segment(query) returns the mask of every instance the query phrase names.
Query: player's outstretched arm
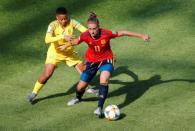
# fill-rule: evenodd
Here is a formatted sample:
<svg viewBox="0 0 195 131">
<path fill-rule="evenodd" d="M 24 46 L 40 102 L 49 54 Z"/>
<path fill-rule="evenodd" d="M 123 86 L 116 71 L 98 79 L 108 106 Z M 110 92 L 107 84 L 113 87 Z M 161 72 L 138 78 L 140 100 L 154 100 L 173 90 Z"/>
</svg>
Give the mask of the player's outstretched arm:
<svg viewBox="0 0 195 131">
<path fill-rule="evenodd" d="M 47 33 L 45 37 L 45 43 L 48 44 L 59 41 L 59 40 L 63 40 L 64 38 L 65 41 L 69 41 L 75 37 L 72 35 L 60 35 L 54 36 L 50 33 Z"/>
<path fill-rule="evenodd" d="M 119 37 L 122 36 L 135 37 L 143 39 L 145 41 L 149 41 L 150 39 L 149 35 L 139 33 L 127 31 L 118 31 L 118 35 Z"/>
<path fill-rule="evenodd" d="M 58 47 L 58 50 L 62 51 L 66 49 L 71 46 L 75 46 L 78 45 L 79 41 L 79 39 L 72 39 L 67 43 L 69 44 L 62 45 Z"/>
<path fill-rule="evenodd" d="M 77 21 L 76 20 L 72 20 L 73 26 L 74 28 L 83 33 L 84 32 L 87 30 L 84 26 Z"/>
</svg>

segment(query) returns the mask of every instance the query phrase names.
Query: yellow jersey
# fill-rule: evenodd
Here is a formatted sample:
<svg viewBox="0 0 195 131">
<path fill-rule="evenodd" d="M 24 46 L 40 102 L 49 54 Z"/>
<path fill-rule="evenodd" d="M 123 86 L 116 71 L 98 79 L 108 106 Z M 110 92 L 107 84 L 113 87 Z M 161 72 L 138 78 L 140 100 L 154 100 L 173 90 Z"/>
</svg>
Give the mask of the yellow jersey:
<svg viewBox="0 0 195 131">
<path fill-rule="evenodd" d="M 57 47 L 61 45 L 67 44 L 68 42 L 64 40 L 64 36 L 67 35 L 72 35 L 75 28 L 81 32 L 85 32 L 87 29 L 74 19 L 70 19 L 70 20 L 69 24 L 65 27 L 63 28 L 56 19 L 55 21 L 54 21 L 49 24 L 45 38 L 46 45 L 50 43 L 50 46 L 48 50 L 48 53 L 60 55 L 59 56 L 64 56 L 70 55 L 74 53 L 74 48 L 72 46 L 63 51 L 58 50 Z"/>
</svg>

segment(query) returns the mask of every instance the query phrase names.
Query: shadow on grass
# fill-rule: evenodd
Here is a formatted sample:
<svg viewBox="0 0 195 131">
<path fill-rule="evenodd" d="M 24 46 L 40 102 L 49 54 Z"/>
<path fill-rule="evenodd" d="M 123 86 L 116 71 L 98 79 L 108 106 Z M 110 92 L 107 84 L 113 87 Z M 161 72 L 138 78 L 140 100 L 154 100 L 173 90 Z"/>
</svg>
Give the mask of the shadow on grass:
<svg viewBox="0 0 195 131">
<path fill-rule="evenodd" d="M 166 14 L 173 11 L 178 11 L 182 8 L 185 3 L 185 1 L 167 0 L 153 0 L 149 2 L 147 1 L 143 1 L 141 5 L 139 2 L 133 3 L 135 5 L 131 8 L 128 9 L 130 10 L 127 10 L 126 14 L 123 15 L 128 16 L 124 18 L 127 19 L 127 17 L 130 17 L 131 21 L 133 19 L 135 19 L 135 21 L 143 23 L 144 20 L 150 20 L 154 18 L 162 16 L 164 14 Z"/>
<path fill-rule="evenodd" d="M 69 90 L 65 92 L 53 94 L 48 96 L 39 98 L 34 100 L 32 103 L 32 105 L 36 104 L 37 103 L 45 100 L 52 99 L 65 96 L 68 95 L 69 95 L 75 92 L 76 86 L 78 84 L 74 84 L 70 89 L 69 87 Z"/>
<path fill-rule="evenodd" d="M 109 120 L 109 121 L 113 121 L 114 122 L 115 121 L 121 120 L 124 119 L 126 117 L 126 114 L 122 113 L 120 114 L 120 117 L 117 119 L 116 120 Z M 99 118 L 101 119 L 104 119 L 105 118 L 106 119 L 104 114 L 101 116 Z M 108 119 L 107 120 L 108 120 Z"/>
<path fill-rule="evenodd" d="M 118 89 L 111 92 L 109 92 L 108 97 L 113 97 L 117 96 L 126 95 L 125 99 L 122 103 L 118 104 L 119 108 L 123 108 L 142 96 L 144 93 L 152 87 L 161 84 L 163 84 L 171 82 L 188 82 L 190 83 L 195 82 L 195 80 L 189 79 L 175 79 L 165 80 L 161 80 L 161 76 L 159 75 L 155 75 L 150 78 L 146 80 L 139 80 L 138 76 L 133 72 L 129 70 L 127 66 L 121 66 L 123 67 L 118 67 L 114 72 L 112 76 L 113 77 L 123 74 L 125 74 L 129 76 L 130 77 L 129 79 L 133 78 L 133 81 L 127 82 L 125 82 L 117 80 L 110 80 L 109 83 L 112 84 L 119 84 L 124 86 L 118 88 Z M 96 97 L 92 97 L 88 98 L 84 98 L 83 101 L 96 101 L 99 99 Z M 98 84 L 97 80 L 96 83 Z"/>
<path fill-rule="evenodd" d="M 123 108 L 127 106 L 131 103 L 138 99 L 139 98 L 148 90 L 152 87 L 161 84 L 163 84 L 171 82 L 188 82 L 190 83 L 195 82 L 195 80 L 189 79 L 175 79 L 165 80 L 161 80 L 161 76 L 159 75 L 155 75 L 150 78 L 146 80 L 140 80 L 132 82 L 124 82 L 117 80 L 111 80 L 110 83 L 115 84 L 122 84 L 123 86 L 114 91 L 110 92 L 108 97 L 111 97 L 123 95 L 125 94 L 126 95 L 124 101 L 118 105 L 119 108 Z"/>
<path fill-rule="evenodd" d="M 0 36 L 1 45 L 0 52 L 1 56 L 13 58 L 14 55 L 14 59 L 21 58 L 23 55 L 25 60 L 36 59 L 41 55 L 43 50 L 37 49 L 35 48 L 41 48 L 44 46 L 40 45 L 38 47 L 34 48 L 26 42 L 26 44 L 20 44 L 25 40 L 35 39 L 32 37 L 36 35 L 34 34 L 38 32 L 41 30 L 46 30 L 49 23 L 55 19 L 55 9 L 57 6 L 61 6 L 65 5 L 71 14 L 78 13 L 82 13 L 85 9 L 86 8 L 93 4 L 96 4 L 104 1 L 99 1 L 83 0 L 80 2 L 76 1 L 78 0 L 74 0 L 64 1 L 60 0 L 55 3 L 58 3 L 56 7 L 47 8 L 40 13 L 36 12 L 38 14 L 33 16 L 27 16 L 30 17 L 26 20 L 25 20 L 20 23 L 15 23 L 18 25 L 13 25 L 12 29 L 4 31 Z M 18 0 L 16 0 L 22 2 L 23 7 L 19 4 L 17 3 L 19 2 L 7 2 L 5 9 L 10 10 L 12 10 L 14 6 L 14 12 L 15 11 L 20 10 L 21 8 L 29 8 L 32 3 L 32 6 L 39 5 L 39 2 L 32 1 Z M 41 34 L 42 36 L 42 42 L 39 43 L 44 43 L 43 38 L 44 40 L 45 32 Z M 48 6 L 45 4 L 43 4 L 43 6 Z"/>
<path fill-rule="evenodd" d="M 35 104 L 44 100 L 49 99 L 53 99 L 57 97 L 61 97 L 72 94 L 73 92 L 74 94 L 77 84 L 77 83 L 75 84 L 66 92 L 53 94 L 48 96 L 36 99 L 31 103 L 34 104 Z M 134 73 L 132 71 L 128 70 L 128 67 L 127 66 L 124 66 L 116 68 L 115 72 L 112 77 L 114 77 L 122 73 L 124 73 L 130 76 L 135 80 L 133 81 L 137 81 L 138 80 L 138 76 Z M 99 85 L 99 75 L 98 75 L 96 76 L 95 76 L 92 82 L 92 86 L 93 85 L 96 86 L 94 85 Z M 83 101 L 97 101 L 98 99 L 98 97 L 91 97 L 89 98 L 83 98 L 82 102 Z M 94 89 L 98 89 L 98 87 L 96 87 L 98 86 L 94 87 Z"/>
<path fill-rule="evenodd" d="M 131 77 L 131 79 L 132 77 L 134 81 L 138 81 L 138 76 L 133 72 L 128 69 L 128 66 L 122 66 L 120 67 L 119 67 L 115 69 L 113 75 L 112 73 L 112 78 L 122 74 L 125 74 Z M 92 85 L 99 85 L 99 79 L 100 75 L 98 75 L 92 80 L 91 84 L 92 82 Z M 83 98 L 82 102 L 83 101 L 97 101 L 98 99 L 98 97 L 91 97 L 89 98 Z M 99 86 L 95 86 L 92 88 L 98 90 L 99 88 Z M 110 83 L 111 84 L 112 84 L 111 80 Z"/>
<path fill-rule="evenodd" d="M 126 95 L 125 99 L 122 103 L 118 104 L 119 108 L 123 108 L 142 96 L 147 90 L 154 86 L 171 82 L 191 82 L 189 83 L 195 82 L 195 80 L 187 79 L 179 79 L 161 80 L 161 75 L 155 75 L 150 78 L 146 80 L 139 80 L 137 75 L 133 72 L 129 70 L 127 66 L 121 66 L 123 67 L 118 67 L 113 74 L 112 78 L 121 74 L 126 74 L 131 78 L 129 79 L 133 78 L 133 82 L 132 80 L 129 82 L 125 82 L 117 80 L 110 80 L 110 84 L 120 84 L 124 86 L 118 88 L 118 89 L 111 92 L 109 92 L 108 97 L 113 97 L 117 96 Z M 66 95 L 69 95 L 75 92 L 75 89 L 77 84 L 74 84 L 68 91 L 63 93 L 59 93 L 51 95 L 41 98 L 35 99 L 33 103 L 34 104 L 47 99 L 51 99 L 59 97 L 62 97 Z M 97 101 L 98 99 L 98 97 L 92 97 L 88 98 L 84 98 L 83 101 Z M 97 81 L 99 77 L 100 76 L 96 76 L 95 79 L 96 80 L 95 83 L 98 84 L 99 82 Z"/>
</svg>

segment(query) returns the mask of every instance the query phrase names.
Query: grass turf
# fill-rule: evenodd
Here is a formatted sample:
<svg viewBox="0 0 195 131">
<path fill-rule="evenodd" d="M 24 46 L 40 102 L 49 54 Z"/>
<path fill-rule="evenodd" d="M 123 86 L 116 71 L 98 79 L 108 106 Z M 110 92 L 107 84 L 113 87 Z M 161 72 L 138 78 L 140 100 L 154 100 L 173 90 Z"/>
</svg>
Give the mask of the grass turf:
<svg viewBox="0 0 195 131">
<path fill-rule="evenodd" d="M 71 0 L 61 1 L 63 0 L 49 1 L 1 0 L 0 11 L 0 70 L 0 111 L 0 130 L 100 130 L 165 131 L 191 131 L 195 130 L 195 82 L 195 64 L 194 57 L 195 44 L 194 30 L 195 25 L 194 0 L 142 0 L 138 1 L 134 0 L 122 0 L 124 1 L 104 0 Z M 112 41 L 112 47 L 117 57 L 116 69 L 110 82 L 109 96 L 104 106 L 114 104 L 119 105 L 122 113 L 121 118 L 117 121 L 108 121 L 104 119 L 98 119 L 93 115 L 93 111 L 96 107 L 97 103 L 97 98 L 93 95 L 85 94 L 83 102 L 72 107 L 67 107 L 65 103 L 74 96 L 74 88 L 79 76 L 73 68 L 69 68 L 62 63 L 40 93 L 36 104 L 32 105 L 26 102 L 26 97 L 31 91 L 37 78 L 43 69 L 48 46 L 44 45 L 44 40 L 45 32 L 49 23 L 55 18 L 54 15 L 55 7 L 63 5 L 67 7 L 72 17 L 78 20 L 86 26 L 86 20 L 89 11 L 93 10 L 97 13 L 101 22 L 101 26 L 113 30 L 127 30 L 146 33 L 151 35 L 152 39 L 150 43 L 145 43 L 141 40 L 133 38 L 119 38 Z M 82 57 L 87 46 L 83 44 L 76 49 Z M 95 83 L 99 82 L 97 77 Z"/>
</svg>

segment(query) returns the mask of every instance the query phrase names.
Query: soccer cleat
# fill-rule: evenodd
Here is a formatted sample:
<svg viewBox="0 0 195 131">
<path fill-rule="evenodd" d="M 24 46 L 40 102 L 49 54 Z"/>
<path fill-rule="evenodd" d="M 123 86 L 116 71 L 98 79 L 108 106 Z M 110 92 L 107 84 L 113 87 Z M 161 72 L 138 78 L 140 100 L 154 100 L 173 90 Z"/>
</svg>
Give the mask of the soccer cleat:
<svg viewBox="0 0 195 131">
<path fill-rule="evenodd" d="M 98 116 L 100 118 L 102 118 L 103 114 L 102 110 L 99 106 L 94 112 L 94 114 Z"/>
<path fill-rule="evenodd" d="M 89 88 L 85 91 L 90 94 L 94 94 L 98 92 L 99 91 L 92 88 Z"/>
<path fill-rule="evenodd" d="M 76 104 L 80 102 L 80 100 L 79 99 L 75 97 L 76 98 L 74 98 L 67 103 L 68 106 L 71 106 Z"/>
<path fill-rule="evenodd" d="M 31 103 L 32 103 L 34 99 L 37 95 L 38 94 L 32 93 L 31 95 L 27 97 L 27 100 Z"/>
</svg>

